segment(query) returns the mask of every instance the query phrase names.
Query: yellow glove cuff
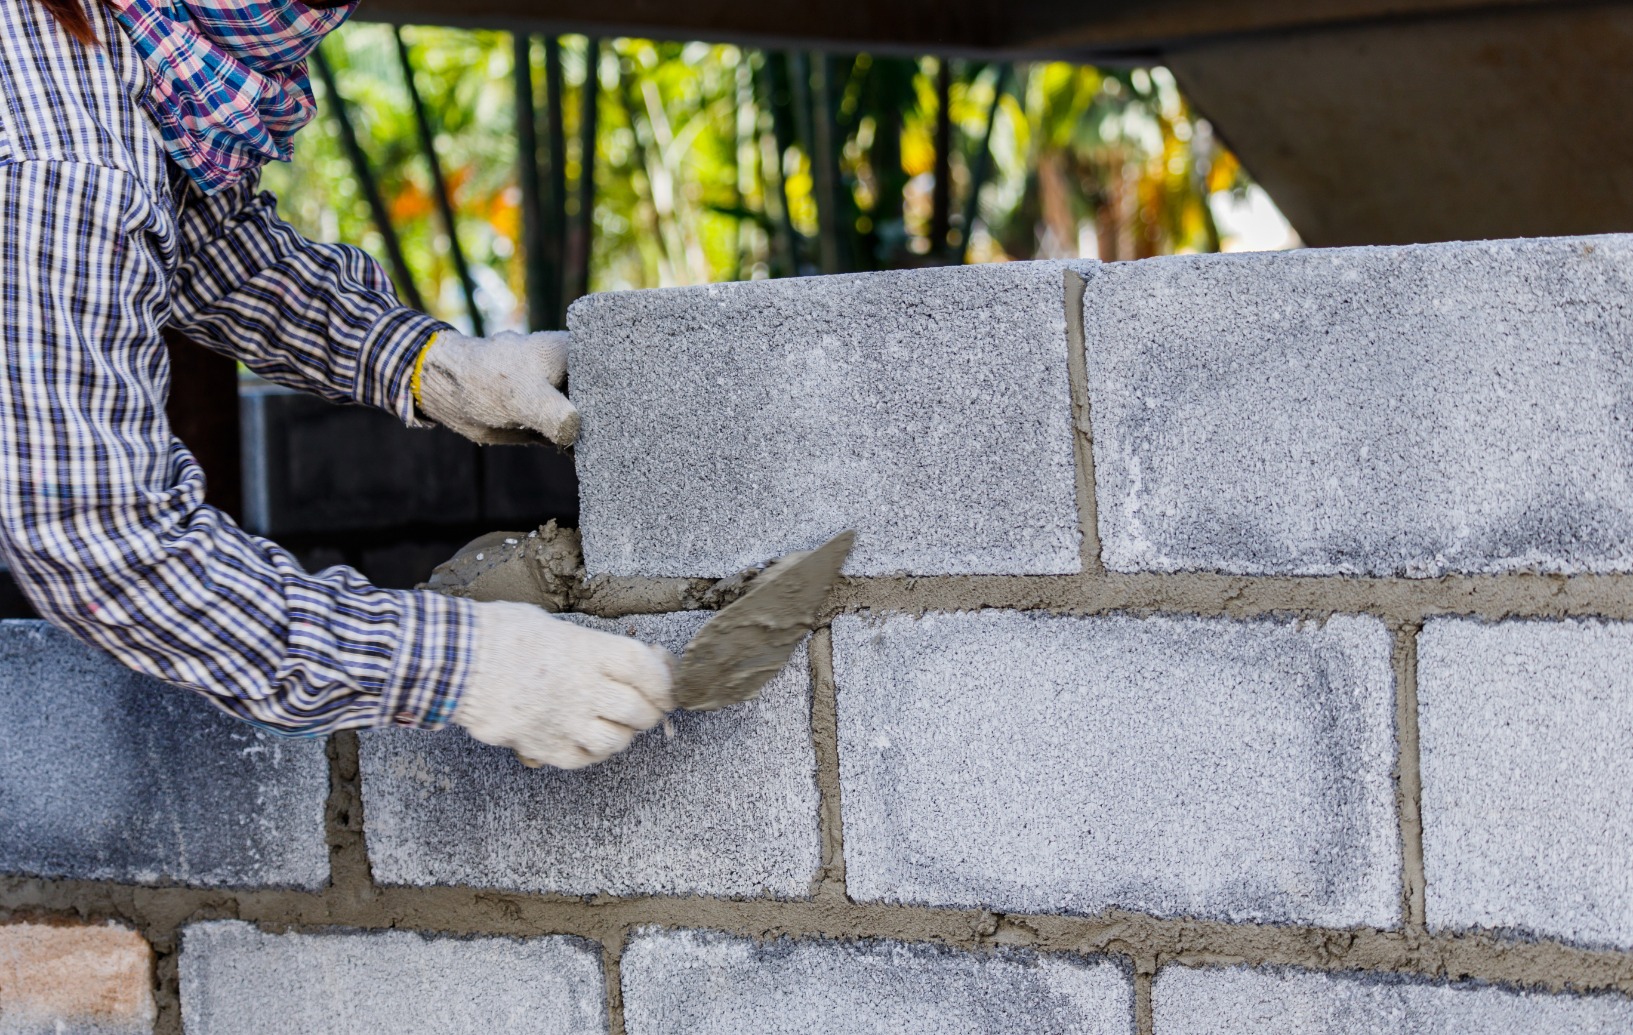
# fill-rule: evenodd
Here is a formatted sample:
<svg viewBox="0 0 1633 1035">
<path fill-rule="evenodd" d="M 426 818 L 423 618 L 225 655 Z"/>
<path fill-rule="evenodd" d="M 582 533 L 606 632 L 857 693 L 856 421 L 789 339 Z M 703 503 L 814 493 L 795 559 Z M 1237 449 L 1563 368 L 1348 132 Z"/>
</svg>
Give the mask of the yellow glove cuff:
<svg viewBox="0 0 1633 1035">
<path fill-rule="evenodd" d="M 413 366 L 410 384 L 413 403 L 417 407 L 421 407 L 421 385 L 423 368 L 430 350 L 436 343 L 440 336 L 439 332 L 433 334 L 420 351 Z"/>
</svg>

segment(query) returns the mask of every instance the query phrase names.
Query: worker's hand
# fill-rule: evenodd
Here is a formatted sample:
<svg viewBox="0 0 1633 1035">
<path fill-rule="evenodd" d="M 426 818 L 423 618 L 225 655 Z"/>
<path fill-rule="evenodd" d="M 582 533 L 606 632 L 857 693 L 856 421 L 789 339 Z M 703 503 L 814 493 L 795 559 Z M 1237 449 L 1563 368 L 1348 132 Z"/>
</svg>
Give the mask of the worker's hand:
<svg viewBox="0 0 1633 1035">
<path fill-rule="evenodd" d="M 672 707 L 672 658 L 666 650 L 636 640 L 575 625 L 530 604 L 495 602 L 477 604 L 473 668 L 468 685 L 453 714 L 453 721 L 465 727 L 474 739 L 514 750 L 525 765 L 575 769 L 596 763 L 626 748 L 636 734 L 657 724 Z"/>
<path fill-rule="evenodd" d="M 420 361 L 414 400 L 429 418 L 479 444 L 536 443 L 543 439 L 564 447 L 573 444 L 579 430 L 579 412 L 560 390 L 566 379 L 569 336 L 566 332 L 515 333 L 503 332 L 488 338 L 472 338 L 444 330 L 431 344 Z"/>
</svg>

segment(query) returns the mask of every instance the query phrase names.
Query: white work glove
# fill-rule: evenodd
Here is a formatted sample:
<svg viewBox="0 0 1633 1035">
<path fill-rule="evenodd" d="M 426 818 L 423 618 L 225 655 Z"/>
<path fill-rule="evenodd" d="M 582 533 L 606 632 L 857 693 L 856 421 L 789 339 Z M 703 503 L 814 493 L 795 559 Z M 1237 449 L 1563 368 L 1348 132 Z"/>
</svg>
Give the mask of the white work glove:
<svg viewBox="0 0 1633 1035">
<path fill-rule="evenodd" d="M 579 433 L 579 414 L 560 389 L 566 379 L 569 336 L 566 332 L 500 333 L 488 338 L 470 338 L 448 330 L 438 334 L 421 359 L 415 381 L 415 399 L 425 416 L 479 444 L 537 443 L 540 436 L 562 447 L 571 446 Z"/>
<path fill-rule="evenodd" d="M 468 686 L 451 717 L 479 741 L 513 749 L 525 765 L 576 769 L 599 762 L 627 747 L 637 733 L 655 726 L 672 707 L 672 658 L 666 650 L 626 637 L 574 625 L 528 603 L 493 602 L 476 604 L 474 660 Z"/>
</svg>

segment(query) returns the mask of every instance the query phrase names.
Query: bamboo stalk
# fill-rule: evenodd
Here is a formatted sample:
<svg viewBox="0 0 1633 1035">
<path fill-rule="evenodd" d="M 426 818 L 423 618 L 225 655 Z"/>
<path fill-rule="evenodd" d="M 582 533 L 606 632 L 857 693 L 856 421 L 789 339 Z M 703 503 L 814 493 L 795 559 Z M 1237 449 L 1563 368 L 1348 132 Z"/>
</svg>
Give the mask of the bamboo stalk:
<svg viewBox="0 0 1633 1035">
<path fill-rule="evenodd" d="M 938 61 L 936 77 L 936 93 L 937 107 L 934 142 L 934 155 L 931 222 L 929 231 L 931 255 L 938 261 L 944 261 L 950 246 L 951 210 L 951 154 L 952 148 L 951 93 L 951 60 L 943 56 Z"/>
<path fill-rule="evenodd" d="M 968 194 L 965 203 L 961 230 L 963 237 L 960 252 L 961 263 L 968 263 L 975 222 L 979 214 L 979 195 L 988 175 L 991 163 L 991 148 L 996 117 L 1002 98 L 1008 90 L 1013 71 L 1012 65 L 1004 64 L 999 67 L 995 81 L 993 96 L 988 108 L 982 141 L 973 161 Z"/>
<path fill-rule="evenodd" d="M 424 312 L 424 304 L 401 247 L 401 242 L 391 221 L 373 172 L 350 117 L 349 106 L 339 91 L 332 69 L 320 48 L 311 53 L 311 66 L 317 71 L 339 130 L 342 147 L 370 211 L 372 220 L 381 236 L 397 287 L 409 307 Z"/>
<path fill-rule="evenodd" d="M 416 123 L 422 150 L 430 168 L 434 196 L 450 242 L 450 253 L 462 290 L 473 333 L 478 336 L 485 335 L 485 324 L 476 300 L 476 287 L 459 240 L 456 217 L 435 145 L 435 135 L 416 83 L 411 55 L 400 28 L 394 26 L 393 31 L 401 67 Z"/>
</svg>

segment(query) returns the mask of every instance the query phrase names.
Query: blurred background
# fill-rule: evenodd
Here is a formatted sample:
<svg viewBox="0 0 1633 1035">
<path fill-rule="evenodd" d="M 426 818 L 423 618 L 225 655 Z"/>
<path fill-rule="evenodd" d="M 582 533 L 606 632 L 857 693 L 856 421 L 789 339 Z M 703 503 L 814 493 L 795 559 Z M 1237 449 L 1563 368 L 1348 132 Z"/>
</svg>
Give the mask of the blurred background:
<svg viewBox="0 0 1633 1035">
<path fill-rule="evenodd" d="M 1081 257 L 1133 259 L 1168 253 L 1291 247 L 1298 238 L 1162 67 L 1110 69 L 1063 62 L 1012 62 L 754 50 L 734 46 L 353 23 L 329 39 L 322 53 L 332 74 L 313 76 L 325 117 L 300 138 L 294 164 L 269 167 L 263 184 L 281 197 L 284 217 L 315 239 L 359 243 L 379 256 L 389 252 L 378 219 L 392 224 L 404 259 L 396 278 L 411 281 L 430 312 L 466 329 L 473 328 L 472 302 L 485 330 L 562 327 L 562 307 L 583 292 L 1013 259 Z M 384 213 L 370 210 L 343 119 L 371 165 Z M 411 76 L 428 120 L 443 183 L 429 161 L 408 83 Z M 445 189 L 457 229 L 452 231 L 438 206 Z M 535 184 L 540 212 L 534 213 L 527 185 Z"/>
</svg>

